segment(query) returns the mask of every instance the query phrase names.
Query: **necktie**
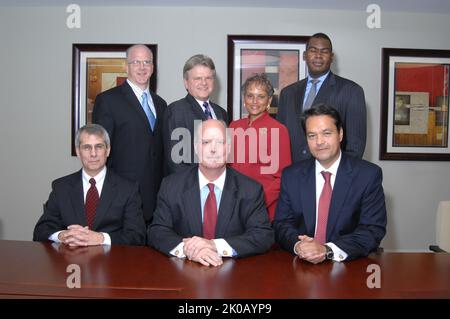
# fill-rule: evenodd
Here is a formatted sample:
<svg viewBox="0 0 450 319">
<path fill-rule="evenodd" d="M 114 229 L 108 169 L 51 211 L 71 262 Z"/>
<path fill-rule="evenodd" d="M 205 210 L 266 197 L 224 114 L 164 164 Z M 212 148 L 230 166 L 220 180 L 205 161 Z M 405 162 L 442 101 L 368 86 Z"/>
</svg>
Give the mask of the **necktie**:
<svg viewBox="0 0 450 319">
<path fill-rule="evenodd" d="M 90 229 L 92 229 L 93 223 L 94 222 L 97 205 L 99 201 L 99 195 L 96 186 L 95 187 L 96 182 L 94 178 L 92 178 L 88 181 L 91 185 L 88 191 L 86 196 L 85 209 L 86 216 L 89 228 Z"/>
<path fill-rule="evenodd" d="M 316 86 L 318 81 L 317 79 L 313 79 L 309 82 L 311 82 L 311 86 L 306 100 L 303 106 L 303 110 L 309 109 L 311 107 L 316 95 Z"/>
<path fill-rule="evenodd" d="M 148 103 L 148 99 L 147 94 L 145 91 L 142 95 L 142 102 L 141 104 L 144 111 L 147 117 L 151 127 L 152 131 L 153 131 L 156 119 Z"/>
<path fill-rule="evenodd" d="M 213 119 L 212 114 L 210 110 L 209 104 L 206 100 L 204 103 L 203 101 L 203 107 L 205 108 L 204 112 L 208 120 L 209 119 Z"/>
<path fill-rule="evenodd" d="M 318 212 L 316 233 L 315 238 L 320 244 L 324 244 L 326 241 L 326 237 L 327 223 L 329 211 L 330 203 L 332 195 L 332 189 L 330 179 L 331 181 L 331 173 L 323 171 L 320 173 L 324 176 L 325 181 L 319 200 Z"/>
<path fill-rule="evenodd" d="M 207 197 L 204 207 L 203 226 L 203 237 L 207 239 L 215 239 L 215 231 L 217 219 L 217 207 L 216 198 L 214 190 L 214 184 L 209 182 L 208 187 L 210 192 Z"/>
</svg>

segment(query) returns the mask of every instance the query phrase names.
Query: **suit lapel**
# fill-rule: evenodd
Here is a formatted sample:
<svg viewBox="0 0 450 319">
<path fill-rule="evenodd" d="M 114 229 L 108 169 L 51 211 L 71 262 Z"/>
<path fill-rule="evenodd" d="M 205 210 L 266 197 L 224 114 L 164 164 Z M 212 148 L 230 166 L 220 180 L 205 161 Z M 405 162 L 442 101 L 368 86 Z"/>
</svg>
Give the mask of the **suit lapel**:
<svg viewBox="0 0 450 319">
<path fill-rule="evenodd" d="M 196 117 L 203 120 L 207 120 L 205 113 L 202 110 L 200 106 L 194 97 L 189 94 L 187 94 L 186 99 L 189 103 L 194 114 L 196 114 Z"/>
<path fill-rule="evenodd" d="M 161 121 L 163 116 L 163 111 L 164 111 L 162 107 L 159 103 L 155 102 L 158 100 L 156 94 L 150 91 L 150 95 L 151 95 L 156 112 L 156 119 L 155 126 L 153 132 L 157 131 L 157 128 L 161 125 Z M 148 123 L 148 120 L 147 121 Z"/>
<path fill-rule="evenodd" d="M 303 111 L 303 104 L 304 96 L 306 88 L 307 78 L 299 82 L 299 85 L 297 86 L 294 98 L 295 111 L 298 119 L 299 119 Z"/>
<path fill-rule="evenodd" d="M 80 225 L 87 225 L 87 221 L 85 213 L 84 204 L 84 199 L 82 179 L 81 169 L 74 177 L 71 181 L 71 190 L 70 195 L 71 203 L 74 213 L 76 217 L 76 222 Z"/>
<path fill-rule="evenodd" d="M 149 134 L 153 134 L 152 133 L 148 119 L 142 107 L 141 103 L 137 98 L 129 84 L 125 81 L 122 85 L 122 90 L 128 103 L 131 107 L 138 115 L 140 119 L 147 128 Z"/>
<path fill-rule="evenodd" d="M 198 176 L 198 169 L 192 169 L 185 187 L 186 191 L 183 196 L 183 204 L 186 209 L 186 214 L 185 218 L 188 220 L 190 229 L 193 235 L 202 236 L 202 224 L 201 209 L 200 194 Z"/>
<path fill-rule="evenodd" d="M 308 162 L 302 167 L 302 173 L 305 177 L 300 179 L 300 190 L 301 198 L 303 205 L 303 213 L 305 221 L 306 227 L 307 232 L 311 237 L 314 236 L 316 219 L 316 189 L 315 166 L 315 160 L 313 159 Z"/>
<path fill-rule="evenodd" d="M 227 169 L 225 182 L 221 197 L 216 227 L 216 238 L 223 238 L 226 231 L 228 225 L 234 212 L 234 205 L 236 202 L 237 195 L 235 193 L 237 192 L 237 188 L 234 173 L 229 169 Z"/>
<path fill-rule="evenodd" d="M 346 198 L 352 182 L 352 167 L 350 161 L 348 161 L 346 157 L 343 153 L 342 155 L 333 189 L 328 218 L 327 225 L 327 239 L 332 234 L 338 217 Z"/>
<path fill-rule="evenodd" d="M 93 225 L 93 229 L 98 229 L 98 227 L 101 223 L 102 220 L 106 214 L 114 199 L 117 195 L 117 191 L 115 178 L 111 171 L 107 169 L 107 171 L 101 193 L 100 198 L 96 211 L 96 213 Z"/>
<path fill-rule="evenodd" d="M 326 103 L 330 100 L 330 96 L 334 91 L 334 87 L 336 83 L 336 80 L 334 75 L 330 70 L 330 72 L 324 81 L 321 87 L 314 100 L 314 104 L 321 103 Z"/>
</svg>

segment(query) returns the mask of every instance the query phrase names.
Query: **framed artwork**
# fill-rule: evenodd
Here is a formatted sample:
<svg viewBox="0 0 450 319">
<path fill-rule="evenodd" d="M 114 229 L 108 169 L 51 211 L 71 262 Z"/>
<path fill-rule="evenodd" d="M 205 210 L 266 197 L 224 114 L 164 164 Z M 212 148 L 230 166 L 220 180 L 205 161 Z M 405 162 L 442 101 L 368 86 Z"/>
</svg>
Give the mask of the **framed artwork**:
<svg viewBox="0 0 450 319">
<path fill-rule="evenodd" d="M 450 160 L 450 149 L 448 132 L 449 86 L 450 50 L 406 49 L 382 48 L 382 80 L 380 144 L 380 160 Z"/>
<path fill-rule="evenodd" d="M 237 35 L 228 35 L 228 58 L 227 105 L 229 117 L 232 121 L 243 117 L 248 114 L 243 104 L 241 90 L 243 84 L 247 78 L 257 73 L 266 73 L 275 90 L 271 105 L 269 112 L 274 117 L 277 112 L 280 91 L 285 87 L 305 77 L 307 71 L 303 56 L 309 36 Z"/>
<path fill-rule="evenodd" d="M 127 79 L 126 66 L 126 50 L 133 44 L 72 44 L 72 133 L 71 152 L 73 156 L 76 156 L 75 147 L 75 136 L 78 129 L 84 125 L 92 122 L 92 112 L 96 96 L 100 93 L 123 83 Z M 153 53 L 154 72 L 150 79 L 150 89 L 156 93 L 157 73 L 157 44 L 146 44 Z"/>
</svg>

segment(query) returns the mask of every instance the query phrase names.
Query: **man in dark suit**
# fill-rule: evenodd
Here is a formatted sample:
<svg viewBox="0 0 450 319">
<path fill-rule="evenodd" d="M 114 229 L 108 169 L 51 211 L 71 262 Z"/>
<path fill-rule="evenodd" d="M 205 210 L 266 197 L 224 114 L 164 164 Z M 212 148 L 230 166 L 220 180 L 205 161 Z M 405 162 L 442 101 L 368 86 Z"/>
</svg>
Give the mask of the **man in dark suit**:
<svg viewBox="0 0 450 319">
<path fill-rule="evenodd" d="M 286 87 L 281 91 L 277 119 L 288 128 L 291 141 L 292 159 L 294 163 L 311 157 L 303 130 L 300 124 L 300 118 L 303 111 L 315 104 L 324 103 L 332 105 L 339 113 L 343 121 L 344 133 L 342 149 L 347 155 L 362 158 L 366 143 L 366 108 L 363 88 L 354 82 L 336 75 L 329 70 L 333 60 L 332 43 L 328 36 L 322 33 L 317 33 L 310 38 L 303 56 L 308 68 L 308 77 Z"/>
<path fill-rule="evenodd" d="M 127 70 L 128 78 L 123 84 L 99 94 L 96 99 L 93 111 L 93 122 L 102 125 L 108 132 L 111 138 L 112 149 L 107 165 L 120 175 L 134 181 L 138 181 L 143 204 L 144 219 L 148 225 L 151 221 L 156 202 L 156 197 L 163 175 L 162 117 L 167 104 L 162 98 L 149 90 L 149 80 L 153 72 L 153 54 L 146 45 L 134 45 L 127 50 Z"/>
<path fill-rule="evenodd" d="M 164 146 L 165 160 L 168 166 L 166 168 L 166 174 L 170 174 L 192 166 L 199 161 L 195 157 L 193 144 L 194 128 L 194 121 L 203 121 L 209 119 L 214 119 L 223 120 L 228 123 L 227 113 L 224 109 L 209 100 L 210 96 L 214 89 L 215 77 L 215 65 L 211 58 L 201 54 L 193 56 L 187 60 L 184 66 L 183 71 L 184 84 L 188 94 L 183 98 L 170 104 L 167 109 L 164 119 Z"/>
<path fill-rule="evenodd" d="M 141 202 L 137 183 L 126 180 L 117 175 L 110 169 L 106 169 L 105 163 L 110 152 L 110 140 L 108 134 L 104 128 L 96 124 L 89 124 L 79 129 L 76 136 L 76 152 L 82 163 L 82 170 L 56 180 L 52 184 L 52 191 L 47 202 L 44 206 L 44 212 L 34 228 L 33 241 L 48 241 L 61 242 L 70 246 L 82 246 L 119 244 L 124 245 L 144 245 L 146 232 L 141 206 Z"/>
<path fill-rule="evenodd" d="M 226 159 L 230 149 L 230 141 L 226 134 L 226 126 L 222 121 L 214 120 L 209 120 L 202 123 L 196 128 L 195 149 L 200 161 L 198 166 L 193 166 L 178 173 L 170 175 L 163 180 L 159 194 L 153 221 L 148 230 L 148 241 L 150 245 L 167 255 L 181 258 L 186 257 L 207 266 L 218 266 L 222 264 L 222 257 L 244 257 L 265 252 L 270 248 L 274 241 L 274 234 L 272 230 L 265 205 L 262 186 L 255 181 L 226 166 Z"/>
<path fill-rule="evenodd" d="M 284 170 L 282 175 L 280 195 L 274 221 L 274 227 L 277 240 L 283 248 L 312 263 L 318 263 L 328 259 L 338 261 L 348 260 L 367 255 L 378 247 L 386 232 L 386 211 L 382 180 L 382 171 L 378 166 L 355 157 L 348 156 L 340 150 L 340 146 L 344 133 L 339 113 L 333 108 L 325 104 L 318 104 L 305 111 L 302 120 L 302 124 L 313 158 L 292 165 Z"/>
</svg>

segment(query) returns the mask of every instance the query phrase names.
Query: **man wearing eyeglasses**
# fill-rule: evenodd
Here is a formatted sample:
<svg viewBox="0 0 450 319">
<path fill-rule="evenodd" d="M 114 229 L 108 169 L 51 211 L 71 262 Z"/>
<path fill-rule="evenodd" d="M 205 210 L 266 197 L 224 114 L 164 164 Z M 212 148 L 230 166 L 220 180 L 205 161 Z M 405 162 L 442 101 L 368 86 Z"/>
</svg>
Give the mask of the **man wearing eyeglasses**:
<svg viewBox="0 0 450 319">
<path fill-rule="evenodd" d="M 93 113 L 93 122 L 100 124 L 107 130 L 111 138 L 111 152 L 107 165 L 120 175 L 128 179 L 138 182 L 143 203 L 144 218 L 148 225 L 151 221 L 156 202 L 156 197 L 163 175 L 163 159 L 162 122 L 163 114 L 167 104 L 161 97 L 149 90 L 149 82 L 154 69 L 152 52 L 147 46 L 139 44 L 130 47 L 126 54 L 126 62 L 127 80 L 121 85 L 99 94 L 96 98 Z"/>
<path fill-rule="evenodd" d="M 193 140 L 195 121 L 204 121 L 210 119 L 224 120 L 228 124 L 228 119 L 226 111 L 221 107 L 210 100 L 210 97 L 214 89 L 216 73 L 214 63 L 210 57 L 202 54 L 198 54 L 189 58 L 185 63 L 183 71 L 184 86 L 188 94 L 183 98 L 170 104 L 166 110 L 163 124 L 164 128 L 164 143 L 165 161 L 167 165 L 166 170 L 167 175 L 175 172 L 179 172 L 187 168 L 191 167 L 196 163 Z M 179 135 L 183 133 L 188 133 L 184 135 Z"/>
<path fill-rule="evenodd" d="M 56 180 L 52 184 L 52 191 L 45 205 L 43 214 L 35 226 L 33 240 L 38 241 L 51 241 L 65 244 L 72 247 L 84 246 L 120 244 L 121 245 L 143 245 L 145 241 L 145 224 L 141 207 L 141 200 L 136 182 L 132 182 L 117 175 L 104 165 L 111 151 L 108 133 L 102 126 L 95 124 L 87 124 L 78 130 L 75 141 L 77 155 L 81 162 L 82 170 Z"/>
<path fill-rule="evenodd" d="M 313 157 L 290 166 L 283 171 L 279 198 L 273 225 L 277 240 L 282 247 L 302 259 L 315 264 L 328 260 L 339 262 L 365 256 L 377 249 L 386 231 L 387 220 L 384 194 L 382 184 L 382 169 L 376 165 L 355 157 L 349 156 L 342 152 L 340 146 L 344 133 L 339 113 L 328 104 L 318 104 L 304 112 L 301 121 L 309 148 Z"/>
<path fill-rule="evenodd" d="M 342 144 L 343 152 L 351 156 L 362 158 L 364 153 L 366 142 L 366 107 L 363 89 L 353 81 L 341 77 L 333 73 L 330 69 L 334 56 L 330 38 L 325 33 L 316 33 L 310 37 L 303 55 L 308 71 L 308 77 L 283 88 L 280 95 L 277 119 L 288 128 L 291 142 L 292 162 L 297 162 L 311 157 L 303 130 L 300 124 L 300 117 L 303 111 L 318 103 L 326 103 L 332 105 L 339 113 L 343 121 L 344 133 Z"/>
</svg>

